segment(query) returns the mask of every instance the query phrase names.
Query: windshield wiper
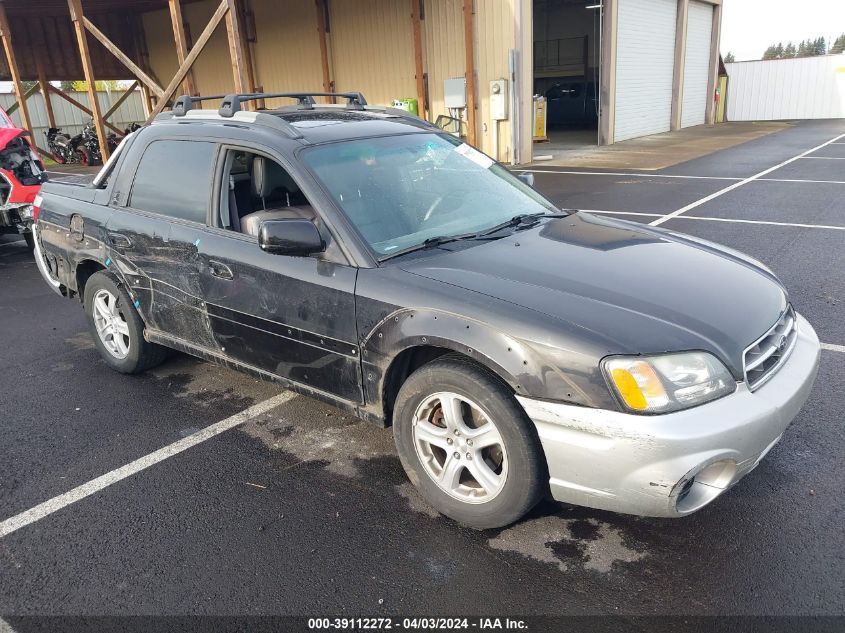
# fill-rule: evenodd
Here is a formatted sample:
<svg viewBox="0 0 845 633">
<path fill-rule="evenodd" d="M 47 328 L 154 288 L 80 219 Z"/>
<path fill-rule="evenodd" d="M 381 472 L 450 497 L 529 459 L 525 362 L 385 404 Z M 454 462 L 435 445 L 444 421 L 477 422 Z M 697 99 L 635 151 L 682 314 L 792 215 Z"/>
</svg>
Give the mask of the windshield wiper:
<svg viewBox="0 0 845 633">
<path fill-rule="evenodd" d="M 477 233 L 468 233 L 468 234 L 448 236 L 437 236 L 428 238 L 419 244 L 402 249 L 398 251 L 386 254 L 381 260 L 385 260 L 409 253 L 428 249 L 438 247 L 445 244 L 463 240 L 484 239 L 482 235 Z"/>
<path fill-rule="evenodd" d="M 477 234 L 477 236 L 488 236 L 509 227 L 515 227 L 521 229 L 529 228 L 537 224 L 538 221 L 543 218 L 559 218 L 568 217 L 569 214 L 563 213 L 551 213 L 542 212 L 530 214 L 519 214 L 514 216 L 508 220 L 482 232 Z"/>
</svg>

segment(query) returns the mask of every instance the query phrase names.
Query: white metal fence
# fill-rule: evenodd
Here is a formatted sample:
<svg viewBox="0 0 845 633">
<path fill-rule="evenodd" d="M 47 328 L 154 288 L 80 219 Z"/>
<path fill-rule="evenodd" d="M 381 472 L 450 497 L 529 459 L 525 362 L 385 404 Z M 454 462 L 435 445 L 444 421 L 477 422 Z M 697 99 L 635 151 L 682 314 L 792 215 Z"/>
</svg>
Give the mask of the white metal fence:
<svg viewBox="0 0 845 633">
<path fill-rule="evenodd" d="M 74 135 L 79 133 L 91 117 L 57 95 L 51 94 L 51 101 L 57 125 L 69 134 Z M 143 122 L 145 118 L 140 90 L 136 91 L 122 103 L 109 119 L 110 124 L 122 129 L 134 122 Z M 46 135 L 49 125 L 44 100 L 40 92 L 28 98 L 27 104 L 36 144 L 46 149 Z M 123 95 L 125 91 L 99 91 L 97 94 L 102 113 L 106 111 Z M 0 107 L 7 111 L 16 100 L 16 95 L 9 93 L 0 93 Z M 90 107 L 87 92 L 68 92 L 67 94 L 87 107 Z M 10 116 L 18 126 L 22 126 L 19 108 Z"/>
<path fill-rule="evenodd" d="M 845 118 L 845 54 L 803 58 L 731 63 L 725 64 L 729 78 L 727 100 L 727 117 L 729 121 Z"/>
</svg>

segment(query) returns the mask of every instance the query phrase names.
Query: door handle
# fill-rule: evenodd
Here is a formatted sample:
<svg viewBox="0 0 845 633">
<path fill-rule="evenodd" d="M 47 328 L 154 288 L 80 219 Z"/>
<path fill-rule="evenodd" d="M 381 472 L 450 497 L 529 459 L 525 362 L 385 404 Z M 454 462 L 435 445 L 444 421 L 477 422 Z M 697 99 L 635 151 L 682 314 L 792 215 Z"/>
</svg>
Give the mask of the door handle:
<svg viewBox="0 0 845 633">
<path fill-rule="evenodd" d="M 227 280 L 232 280 L 234 277 L 232 270 L 227 265 L 215 260 L 209 260 L 209 266 L 211 274 L 216 277 Z"/>
<path fill-rule="evenodd" d="M 108 235 L 109 242 L 114 246 L 120 248 L 127 248 L 131 247 L 132 242 L 129 238 L 122 234 L 111 232 L 109 232 Z"/>
</svg>

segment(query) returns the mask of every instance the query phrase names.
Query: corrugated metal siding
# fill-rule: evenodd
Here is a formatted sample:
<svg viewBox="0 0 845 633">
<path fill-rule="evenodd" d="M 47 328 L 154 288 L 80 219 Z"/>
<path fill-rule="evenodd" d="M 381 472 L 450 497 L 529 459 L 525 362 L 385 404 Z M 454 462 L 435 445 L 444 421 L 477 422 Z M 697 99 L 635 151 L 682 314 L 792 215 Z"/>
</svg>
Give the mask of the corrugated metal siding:
<svg viewBox="0 0 845 633">
<path fill-rule="evenodd" d="M 284 11 L 280 11 L 278 0 L 252 0 L 251 5 L 254 13 L 256 26 L 255 67 L 256 82 L 268 92 L 285 92 L 302 90 L 323 91 L 321 58 L 320 53 L 316 6 L 314 0 L 285 3 Z M 290 100 L 270 101 L 266 104 L 271 107 L 285 103 L 290 105 Z"/>
<path fill-rule="evenodd" d="M 71 135 L 78 134 L 90 119 L 90 117 L 62 98 L 53 94 L 51 101 L 57 125 Z M 141 122 L 145 119 L 140 91 L 135 91 L 116 111 L 109 119 L 110 123 L 121 129 L 127 127 L 132 123 Z M 37 145 L 46 149 L 45 133 L 50 127 L 42 94 L 38 93 L 30 97 L 27 101 L 28 110 L 33 127 L 34 137 Z M 102 113 L 106 111 L 125 93 L 121 91 L 105 92 L 101 91 L 97 94 Z M 16 100 L 16 95 L 8 93 L 0 93 L 0 106 L 6 111 Z M 89 103 L 87 92 L 68 92 L 70 96 L 87 107 Z M 17 126 L 22 126 L 19 108 L 10 116 Z"/>
<path fill-rule="evenodd" d="M 727 117 L 729 121 L 841 118 L 845 117 L 845 54 L 808 58 L 732 63 L 725 65 L 729 76 L 727 102 Z"/>
<path fill-rule="evenodd" d="M 683 96 L 681 127 L 705 124 L 706 105 L 709 97 L 710 53 L 713 12 L 713 6 L 692 0 L 689 5 L 687 29 L 687 38 L 685 56 Z"/>
<path fill-rule="evenodd" d="M 490 120 L 489 95 L 489 81 L 508 77 L 508 51 L 515 47 L 515 33 L 514 0 L 476 0 L 475 33 L 475 48 L 478 102 L 479 106 L 477 114 L 478 126 L 478 142 L 483 152 L 493 155 L 492 126 L 496 124 Z M 499 125 L 499 160 L 509 160 L 512 152 L 511 145 L 510 121 L 501 121 Z"/>
<path fill-rule="evenodd" d="M 362 91 L 371 104 L 389 104 L 395 98 L 416 96 L 413 38 L 409 1 L 403 0 L 330 0 L 331 54 L 336 86 L 339 91 Z"/>
<path fill-rule="evenodd" d="M 616 103 L 614 140 L 618 141 L 670 130 L 674 61 L 677 0 L 619 0 L 618 13 L 616 69 Z"/>
<path fill-rule="evenodd" d="M 423 24 L 425 69 L 428 75 L 429 97 L 431 112 L 429 117 L 432 122 L 441 114 L 449 114 L 444 105 L 444 81 L 451 78 L 462 77 L 465 73 L 465 44 L 463 23 L 462 0 L 425 0 L 425 18 Z"/>
</svg>

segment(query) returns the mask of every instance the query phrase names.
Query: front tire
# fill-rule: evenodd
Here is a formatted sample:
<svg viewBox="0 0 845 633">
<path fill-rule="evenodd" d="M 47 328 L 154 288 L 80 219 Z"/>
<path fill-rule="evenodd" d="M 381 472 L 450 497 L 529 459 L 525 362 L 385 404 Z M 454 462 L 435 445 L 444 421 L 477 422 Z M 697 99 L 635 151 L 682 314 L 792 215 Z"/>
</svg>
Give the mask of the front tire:
<svg viewBox="0 0 845 633">
<path fill-rule="evenodd" d="M 166 358 L 166 348 L 147 342 L 143 337 L 144 325 L 127 292 L 110 273 L 100 271 L 91 276 L 85 285 L 84 304 L 89 323 L 90 331 L 98 351 L 109 366 L 119 372 L 129 374 L 140 373 L 161 363 Z"/>
<path fill-rule="evenodd" d="M 394 436 L 402 465 L 412 482 L 435 509 L 462 524 L 477 529 L 497 528 L 513 523 L 530 510 L 543 496 L 547 480 L 545 463 L 536 430 L 506 384 L 486 369 L 461 356 L 450 354 L 425 365 L 410 376 L 399 391 L 393 417 Z"/>
<path fill-rule="evenodd" d="M 76 153 L 77 160 L 80 165 L 85 166 L 89 166 L 92 164 L 90 155 L 89 151 L 85 148 L 77 148 Z"/>
<path fill-rule="evenodd" d="M 23 233 L 23 237 L 27 246 L 31 252 L 35 247 L 35 239 L 33 231 L 27 231 L 29 232 Z"/>
</svg>

